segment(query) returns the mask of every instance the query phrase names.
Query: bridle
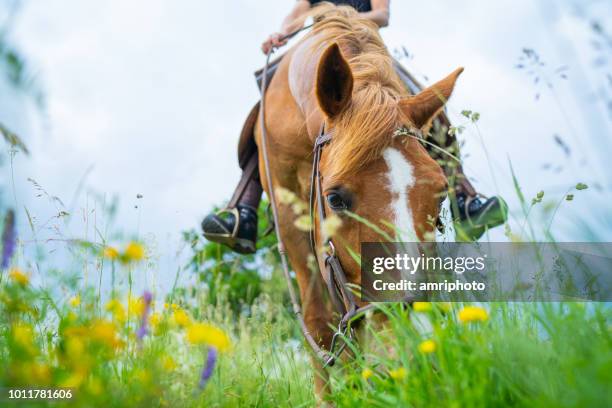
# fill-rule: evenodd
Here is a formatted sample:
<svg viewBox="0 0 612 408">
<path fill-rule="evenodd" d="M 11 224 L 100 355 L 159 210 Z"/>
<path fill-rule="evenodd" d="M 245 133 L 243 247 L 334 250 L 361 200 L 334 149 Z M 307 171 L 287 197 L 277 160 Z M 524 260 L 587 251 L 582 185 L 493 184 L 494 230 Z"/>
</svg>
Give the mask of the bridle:
<svg viewBox="0 0 612 408">
<path fill-rule="evenodd" d="M 330 298 L 337 312 L 342 316 L 332 339 L 329 349 L 330 357 L 324 362 L 324 366 L 332 366 L 347 344 L 347 339 L 352 339 L 354 333 L 352 324 L 361 319 L 365 315 L 365 311 L 373 307 L 369 305 L 359 307 L 355 299 L 355 295 L 349 287 L 345 272 L 337 255 L 335 246 L 331 237 L 326 237 L 324 245 L 325 250 L 323 263 L 325 267 L 325 273 L 324 277 Z M 317 261 L 317 265 L 320 265 L 315 239 L 315 207 L 318 214 L 319 223 L 323 223 L 326 217 L 322 187 L 322 179 L 320 171 L 320 161 L 323 148 L 332 140 L 331 133 L 326 133 L 324 124 L 319 134 L 315 140 L 313 155 L 309 203 L 310 215 L 310 242 L 311 250 Z M 343 345 L 336 350 L 337 340 L 343 340 Z"/>
</svg>

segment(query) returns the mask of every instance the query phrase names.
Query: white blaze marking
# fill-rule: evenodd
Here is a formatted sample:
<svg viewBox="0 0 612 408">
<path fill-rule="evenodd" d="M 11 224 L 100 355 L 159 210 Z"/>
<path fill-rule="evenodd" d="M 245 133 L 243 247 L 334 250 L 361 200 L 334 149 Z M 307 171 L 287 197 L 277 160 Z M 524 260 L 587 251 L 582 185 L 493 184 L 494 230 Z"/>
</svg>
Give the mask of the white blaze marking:
<svg viewBox="0 0 612 408">
<path fill-rule="evenodd" d="M 410 240 L 415 240 L 416 236 L 411 208 L 408 195 L 409 191 L 414 185 L 413 166 L 404 156 L 401 152 L 394 148 L 388 148 L 382 153 L 388 168 L 387 176 L 389 183 L 389 188 L 393 198 L 391 205 L 393 210 L 394 216 L 393 222 L 397 229 L 399 238 Z"/>
</svg>

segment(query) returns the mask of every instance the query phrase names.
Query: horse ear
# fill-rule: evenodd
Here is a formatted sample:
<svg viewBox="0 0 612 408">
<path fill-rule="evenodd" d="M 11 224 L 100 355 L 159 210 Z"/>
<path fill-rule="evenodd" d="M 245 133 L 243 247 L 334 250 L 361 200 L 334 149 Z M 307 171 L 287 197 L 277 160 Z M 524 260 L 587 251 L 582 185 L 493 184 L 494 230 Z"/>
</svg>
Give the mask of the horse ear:
<svg viewBox="0 0 612 408">
<path fill-rule="evenodd" d="M 439 112 L 444 106 L 451 95 L 458 77 L 464 71 L 461 66 L 445 78 L 420 92 L 420 93 L 414 96 L 401 100 L 400 103 L 403 111 L 416 126 L 420 129 L 426 126 Z"/>
<path fill-rule="evenodd" d="M 317 70 L 316 83 L 316 95 L 320 107 L 327 116 L 332 118 L 339 114 L 350 103 L 353 87 L 353 76 L 349 64 L 343 56 L 337 43 L 334 43 L 322 53 Z"/>
</svg>

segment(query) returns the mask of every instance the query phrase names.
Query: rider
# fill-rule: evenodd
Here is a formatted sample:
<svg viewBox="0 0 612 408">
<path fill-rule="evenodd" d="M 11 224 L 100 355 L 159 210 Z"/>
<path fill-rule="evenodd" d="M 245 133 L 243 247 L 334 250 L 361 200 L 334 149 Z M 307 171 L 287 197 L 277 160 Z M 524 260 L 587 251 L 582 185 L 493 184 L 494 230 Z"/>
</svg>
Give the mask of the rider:
<svg viewBox="0 0 612 408">
<path fill-rule="evenodd" d="M 208 215 L 202 222 L 203 235 L 209 240 L 227 245 L 235 251 L 242 253 L 254 253 L 256 248 L 257 228 L 257 211 L 262 193 L 262 187 L 255 167 L 257 162 L 256 157 L 251 157 L 246 160 L 240 159 L 243 175 L 228 208 Z M 483 200 L 479 199 L 475 189 L 464 175 L 460 164 L 445 168 L 449 180 L 454 186 L 454 202 L 451 206 L 456 229 L 463 232 L 463 239 L 476 240 L 482 236 L 487 228 L 492 228 L 506 221 L 506 205 L 501 197 L 493 197 Z M 311 8 L 325 0 L 298 0 L 289 14 L 284 20 L 280 31 L 272 34 L 263 42 L 261 49 L 265 55 L 274 47 L 283 46 L 287 41 L 287 36 L 301 28 Z M 361 17 L 371 20 L 380 27 L 388 26 L 389 19 L 389 0 L 337 0 L 329 2 L 339 5 L 349 5 L 356 9 Z M 459 154 L 456 137 L 447 131 L 450 125 L 444 114 L 439 116 L 438 125 L 442 122 L 442 137 L 432 137 L 428 141 L 443 149 Z M 400 74 L 406 83 L 407 88 L 414 92 L 414 79 L 407 79 Z M 426 145 L 433 158 L 440 158 L 440 154 Z M 247 161 L 252 162 L 250 167 Z"/>
</svg>

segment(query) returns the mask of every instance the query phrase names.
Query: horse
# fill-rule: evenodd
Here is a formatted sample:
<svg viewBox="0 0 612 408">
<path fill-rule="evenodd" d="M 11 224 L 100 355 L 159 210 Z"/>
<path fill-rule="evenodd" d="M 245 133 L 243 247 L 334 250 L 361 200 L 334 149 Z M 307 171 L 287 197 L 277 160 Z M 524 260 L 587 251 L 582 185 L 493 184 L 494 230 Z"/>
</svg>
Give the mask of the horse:
<svg viewBox="0 0 612 408">
<path fill-rule="evenodd" d="M 313 17 L 315 22 L 311 30 L 285 54 L 264 95 L 265 113 L 257 120 L 254 135 L 258 147 L 260 176 L 264 189 L 269 197 L 272 191 L 264 173 L 268 164 L 274 191 L 288 190 L 305 203 L 309 198 L 312 175 L 313 147 L 323 128 L 331 137 L 319 158 L 321 205 L 327 214 L 333 214 L 342 221 L 334 234 L 343 245 L 337 245 L 335 251 L 349 283 L 360 285 L 360 265 L 349 252 L 360 253 L 360 242 L 381 242 L 380 230 L 396 238 L 399 230 L 411 234 L 418 241 L 430 241 L 435 225 L 430 221 L 438 216 L 440 201 L 447 193 L 447 180 L 441 167 L 428 153 L 417 138 L 401 136 L 396 129 L 409 128 L 426 132 L 452 93 L 456 81 L 463 69 L 459 68 L 443 79 L 416 95 L 409 95 L 394 70 L 392 60 L 374 24 L 363 19 L 350 7 L 330 5 L 315 9 Z M 295 207 L 281 200 L 277 207 L 280 237 L 297 278 L 305 325 L 321 348 L 329 345 L 333 334 L 334 313 L 326 296 L 325 277 L 309 268 L 310 241 L 309 233 L 295 223 Z M 315 394 L 321 399 L 328 390 L 329 375 L 320 360 L 313 356 Z M 315 251 L 319 255 L 326 250 L 321 217 L 315 214 L 313 221 Z M 377 228 L 367 228 L 348 212 L 370 221 Z M 261 125 L 265 126 L 268 161 L 264 156 Z M 325 270 L 323 257 L 318 256 L 319 270 Z"/>
</svg>

